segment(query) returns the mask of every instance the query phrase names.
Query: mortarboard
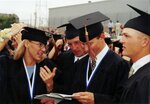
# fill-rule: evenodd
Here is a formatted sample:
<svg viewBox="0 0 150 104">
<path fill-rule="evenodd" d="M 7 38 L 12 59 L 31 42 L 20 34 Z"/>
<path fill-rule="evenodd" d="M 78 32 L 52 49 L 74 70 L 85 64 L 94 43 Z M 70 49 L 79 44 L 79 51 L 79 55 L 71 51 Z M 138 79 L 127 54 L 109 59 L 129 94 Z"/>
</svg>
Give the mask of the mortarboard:
<svg viewBox="0 0 150 104">
<path fill-rule="evenodd" d="M 63 35 L 59 34 L 52 34 L 53 37 L 56 42 L 58 39 L 63 39 Z"/>
<path fill-rule="evenodd" d="M 103 27 L 101 23 L 101 22 L 109 19 L 108 17 L 103 14 L 99 12 L 96 12 L 92 13 L 85 15 L 82 16 L 71 20 L 69 21 L 75 28 L 79 29 L 80 33 L 79 35 L 80 39 L 82 42 L 86 42 L 86 37 L 85 39 L 86 31 L 84 30 L 87 30 L 89 40 L 90 40 L 97 36 L 101 33 L 103 32 Z"/>
<path fill-rule="evenodd" d="M 91 60 L 95 60 L 96 57 L 92 50 L 90 48 L 89 40 L 93 39 L 94 38 L 99 35 L 103 32 L 103 24 L 102 26 L 101 22 L 109 19 L 108 17 L 103 14 L 99 12 L 96 12 L 92 13 L 78 17 L 69 21 L 77 30 L 78 28 L 80 33 L 79 34 L 80 41 L 85 42 L 87 42 L 88 46 L 88 50 L 89 48 L 88 52 L 90 56 L 93 59 Z"/>
<path fill-rule="evenodd" d="M 76 29 L 72 24 L 68 23 L 69 24 L 64 24 L 56 28 L 66 27 L 65 34 L 65 38 L 68 39 L 72 39 L 78 36 L 79 36 L 79 30 Z"/>
<path fill-rule="evenodd" d="M 133 18 L 128 21 L 127 22 L 124 27 L 125 28 L 131 28 L 139 31 L 143 33 L 145 33 L 145 34 L 150 36 L 150 14 L 147 13 L 136 8 L 132 6 L 127 4 L 127 5 L 137 12 L 139 15 L 140 13 L 140 16 Z"/>
<path fill-rule="evenodd" d="M 47 40 L 48 40 L 50 36 L 51 38 L 51 34 L 48 32 L 33 28 L 29 27 L 24 27 L 24 31 L 23 29 L 21 33 L 22 33 L 22 41 L 24 39 L 35 40 L 33 41 L 38 41 L 46 45 L 47 44 Z"/>
</svg>

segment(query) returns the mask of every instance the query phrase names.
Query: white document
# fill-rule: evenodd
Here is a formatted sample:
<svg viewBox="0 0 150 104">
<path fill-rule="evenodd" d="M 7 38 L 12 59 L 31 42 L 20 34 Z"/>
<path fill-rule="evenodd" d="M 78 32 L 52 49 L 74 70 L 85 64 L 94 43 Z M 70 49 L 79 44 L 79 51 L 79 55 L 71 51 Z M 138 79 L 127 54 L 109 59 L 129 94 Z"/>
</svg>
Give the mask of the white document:
<svg viewBox="0 0 150 104">
<path fill-rule="evenodd" d="M 55 102 L 55 104 L 59 103 L 60 101 L 64 99 L 65 100 L 72 100 L 73 95 L 62 94 L 58 93 L 48 93 L 50 94 L 45 94 L 37 95 L 33 98 L 35 99 L 39 99 L 48 98 L 54 98 Z"/>
</svg>

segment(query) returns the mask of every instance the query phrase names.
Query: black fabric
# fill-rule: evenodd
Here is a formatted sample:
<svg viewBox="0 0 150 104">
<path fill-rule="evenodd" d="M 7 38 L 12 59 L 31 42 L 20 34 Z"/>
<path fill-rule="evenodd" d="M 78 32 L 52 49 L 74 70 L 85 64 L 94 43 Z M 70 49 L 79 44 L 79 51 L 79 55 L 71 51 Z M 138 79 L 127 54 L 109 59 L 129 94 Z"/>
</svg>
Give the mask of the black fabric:
<svg viewBox="0 0 150 104">
<path fill-rule="evenodd" d="M 107 45 L 112 44 L 113 43 L 111 39 L 112 38 L 105 38 L 105 41 Z"/>
<path fill-rule="evenodd" d="M 89 91 L 94 93 L 94 97 L 95 103 L 93 104 L 115 104 L 119 102 L 121 94 L 122 94 L 123 87 L 123 83 L 128 79 L 129 65 L 128 63 L 115 53 L 113 51 L 109 50 L 106 55 L 102 60 L 97 69 L 88 87 L 86 85 L 86 73 L 88 60 L 88 56 L 86 59 L 82 60 L 78 66 L 74 82 L 72 87 L 72 91 L 75 92 Z"/>
<path fill-rule="evenodd" d="M 80 33 L 79 35 L 80 39 L 82 42 L 86 42 L 86 37 L 85 39 L 86 32 L 85 30 L 87 29 L 89 40 L 90 40 L 101 34 L 103 31 L 103 26 L 101 22 L 102 22 L 109 19 L 108 17 L 103 14 L 99 12 L 92 12 L 94 13 L 87 14 L 73 19 L 69 21 L 76 29 L 79 29 Z"/>
<path fill-rule="evenodd" d="M 89 26 L 97 23 L 102 22 L 109 19 L 107 16 L 102 13 L 98 11 L 95 12 L 87 14 L 84 15 L 70 20 L 69 22 L 77 29 L 80 29 L 86 27 L 84 26 Z"/>
<path fill-rule="evenodd" d="M 2 67 L 0 67 L 0 70 L 4 70 L 7 71 L 6 81 L 5 83 L 7 83 L 7 86 L 4 83 L 3 88 L 4 87 L 6 86 L 5 93 L 3 96 L 5 96 L 6 93 L 7 95 L 8 96 L 4 99 L 7 99 L 7 104 L 40 104 L 40 101 L 38 100 L 33 99 L 33 100 L 30 99 L 30 95 L 29 92 L 27 79 L 22 59 L 15 61 L 12 59 L 8 58 L 7 59 L 5 55 L 3 58 L 0 58 L 0 66 L 4 66 Z M 34 92 L 33 96 L 45 93 L 47 93 L 45 84 L 42 80 L 39 75 L 39 68 L 40 68 L 38 64 L 37 63 L 35 79 Z M 2 63 L 5 62 L 7 63 Z"/>
<path fill-rule="evenodd" d="M 22 35 L 22 40 L 27 39 L 31 40 L 38 41 L 46 45 L 47 43 L 47 41 L 51 35 L 49 32 L 47 32 L 37 29 L 29 27 L 24 27 L 24 30 L 21 31 Z"/>
<path fill-rule="evenodd" d="M 93 71 L 91 67 L 91 63 L 89 63 L 89 67 L 88 74 L 88 79 L 89 79 L 92 72 Z"/>
<path fill-rule="evenodd" d="M 69 24 L 65 24 L 58 27 L 58 28 L 65 27 L 66 27 L 65 34 L 65 38 L 68 39 L 72 39 L 78 36 L 79 36 L 79 30 L 76 29 L 72 24 L 68 23 Z"/>
<path fill-rule="evenodd" d="M 94 24 L 93 24 L 86 27 L 87 28 L 88 36 L 89 40 L 91 40 L 96 37 L 100 35 L 103 31 L 103 25 L 99 22 Z M 80 41 L 85 42 L 86 42 L 85 33 L 85 28 L 81 28 L 80 30 L 79 28 L 80 34 L 79 35 Z"/>
<path fill-rule="evenodd" d="M 149 63 L 140 68 L 136 73 L 129 78 L 129 80 L 125 83 L 124 87 L 124 91 L 121 97 L 121 99 L 120 104 L 150 104 L 150 69 L 149 71 L 150 67 L 150 61 Z"/>
<path fill-rule="evenodd" d="M 78 65 L 78 63 L 83 59 L 77 60 L 79 61 L 74 62 L 74 58 L 75 58 L 73 53 L 71 53 L 73 52 L 69 50 L 69 51 L 62 53 L 56 58 L 58 60 L 54 61 L 57 63 L 58 67 L 61 71 L 61 73 L 54 81 L 54 87 L 53 92 L 61 93 L 66 94 L 72 94 L 72 87 L 73 81 L 75 78 L 76 69 Z M 65 100 L 62 101 L 58 104 L 77 104 L 80 103 L 75 100 L 71 101 Z"/>
<path fill-rule="evenodd" d="M 148 16 L 140 16 L 132 19 L 127 22 L 124 27 L 127 28 L 132 28 L 146 34 L 147 35 L 149 35 L 150 37 L 150 28 L 149 30 L 150 26 L 150 15 Z"/>
<path fill-rule="evenodd" d="M 10 56 L 8 49 L 5 47 L 0 51 L 0 56 L 3 55 Z"/>
<path fill-rule="evenodd" d="M 145 34 L 150 36 L 150 14 L 144 12 L 130 5 L 127 5 L 130 7 L 138 13 L 141 15 L 139 16 L 134 18 L 129 20 L 129 22 L 128 20 L 124 27 L 125 28 L 131 28 L 139 31 L 145 33 Z"/>
<path fill-rule="evenodd" d="M 52 34 L 53 38 L 55 41 L 55 42 L 59 39 L 63 39 L 63 35 L 59 34 Z"/>
<path fill-rule="evenodd" d="M 8 104 L 9 100 L 9 96 L 8 92 L 9 94 L 8 87 L 7 83 L 8 85 L 7 80 L 8 82 L 7 75 L 7 71 L 9 71 L 4 69 L 6 68 L 7 70 L 8 65 L 6 66 L 4 65 L 9 64 L 7 60 L 10 58 L 6 56 L 5 55 L 6 59 L 5 60 L 4 56 L 0 56 L 0 103 L 3 104 Z"/>
<path fill-rule="evenodd" d="M 57 78 L 55 78 L 54 83 L 54 87 L 53 91 L 55 92 L 67 94 L 71 94 L 71 91 L 70 91 L 72 83 L 74 77 L 75 69 L 74 59 L 74 55 L 71 51 L 67 51 L 67 52 L 62 53 L 58 56 L 57 57 L 55 63 L 56 63 L 58 68 L 59 68 L 61 72 L 60 75 L 59 74 Z"/>
</svg>

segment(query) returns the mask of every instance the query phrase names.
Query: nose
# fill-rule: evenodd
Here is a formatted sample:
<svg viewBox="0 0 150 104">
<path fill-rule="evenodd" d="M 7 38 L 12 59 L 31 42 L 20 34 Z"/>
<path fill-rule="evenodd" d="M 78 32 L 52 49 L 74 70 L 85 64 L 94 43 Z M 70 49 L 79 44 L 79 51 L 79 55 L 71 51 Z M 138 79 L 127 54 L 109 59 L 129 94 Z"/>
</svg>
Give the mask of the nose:
<svg viewBox="0 0 150 104">
<path fill-rule="evenodd" d="M 46 47 L 44 46 L 40 49 L 44 52 L 46 51 Z"/>
<path fill-rule="evenodd" d="M 123 40 L 123 35 L 120 40 L 120 43 L 123 43 L 124 39 Z"/>
</svg>

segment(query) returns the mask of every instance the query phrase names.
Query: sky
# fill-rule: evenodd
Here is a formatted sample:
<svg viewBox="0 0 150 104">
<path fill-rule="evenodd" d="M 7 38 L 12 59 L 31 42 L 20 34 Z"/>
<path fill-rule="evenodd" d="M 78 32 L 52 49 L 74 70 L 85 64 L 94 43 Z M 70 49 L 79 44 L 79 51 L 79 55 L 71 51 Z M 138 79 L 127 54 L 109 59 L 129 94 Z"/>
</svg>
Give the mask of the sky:
<svg viewBox="0 0 150 104">
<path fill-rule="evenodd" d="M 7 14 L 11 13 L 11 14 L 13 13 L 17 15 L 18 15 L 18 16 L 20 20 L 26 22 L 24 21 L 28 21 L 34 17 L 35 13 L 35 12 L 39 11 L 37 12 L 43 13 L 40 15 L 47 16 L 48 14 L 48 8 L 60 7 L 62 6 L 73 5 L 77 4 L 88 3 L 89 0 L 4 0 L 0 0 L 0 13 L 7 13 Z M 90 0 L 91 2 L 104 1 L 102 0 Z"/>
</svg>

